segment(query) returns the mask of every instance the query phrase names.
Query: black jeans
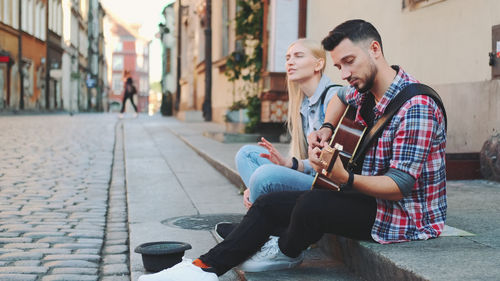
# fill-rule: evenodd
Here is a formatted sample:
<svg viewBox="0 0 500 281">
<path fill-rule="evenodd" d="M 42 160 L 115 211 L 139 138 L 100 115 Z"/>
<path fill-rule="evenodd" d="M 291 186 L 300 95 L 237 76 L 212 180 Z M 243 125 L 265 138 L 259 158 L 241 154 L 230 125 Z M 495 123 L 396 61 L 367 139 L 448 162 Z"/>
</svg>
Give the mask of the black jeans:
<svg viewBox="0 0 500 281">
<path fill-rule="evenodd" d="M 316 189 L 309 191 L 294 191 L 269 193 L 258 198 L 244 217 L 240 225 L 228 235 L 225 240 L 200 257 L 203 262 L 215 268 L 219 276 L 246 260 L 263 246 L 268 239 L 271 233 L 280 228 L 284 229 L 278 243 L 282 252 L 291 257 L 296 257 L 311 244 L 317 242 L 325 232 L 362 240 L 371 240 L 371 230 L 376 216 L 376 200 L 372 197 L 356 193 L 345 193 Z"/>
<path fill-rule="evenodd" d="M 136 113 L 137 113 L 137 108 L 135 104 L 133 99 L 133 95 L 125 94 L 123 98 L 122 105 L 122 107 L 120 113 L 123 113 L 125 111 L 125 107 L 127 99 L 130 99 L 132 105 Z"/>
</svg>

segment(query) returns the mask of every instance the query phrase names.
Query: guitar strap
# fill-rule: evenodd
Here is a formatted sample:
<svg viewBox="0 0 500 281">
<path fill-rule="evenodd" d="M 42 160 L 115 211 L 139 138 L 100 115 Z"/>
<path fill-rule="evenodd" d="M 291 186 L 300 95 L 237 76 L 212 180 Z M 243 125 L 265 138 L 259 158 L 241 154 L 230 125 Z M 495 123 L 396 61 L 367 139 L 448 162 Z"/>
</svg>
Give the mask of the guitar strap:
<svg viewBox="0 0 500 281">
<path fill-rule="evenodd" d="M 425 84 L 417 83 L 412 83 L 407 86 L 397 94 L 395 98 L 393 98 L 387 107 L 382 117 L 372 126 L 364 137 L 354 157 L 349 162 L 348 169 L 360 175 L 366 150 L 370 147 L 374 140 L 378 139 L 386 126 L 392 118 L 399 110 L 402 105 L 414 96 L 421 95 L 426 95 L 432 98 L 442 110 L 445 120 L 445 129 L 447 126 L 447 118 L 444 106 L 440 97 L 435 90 Z"/>
</svg>

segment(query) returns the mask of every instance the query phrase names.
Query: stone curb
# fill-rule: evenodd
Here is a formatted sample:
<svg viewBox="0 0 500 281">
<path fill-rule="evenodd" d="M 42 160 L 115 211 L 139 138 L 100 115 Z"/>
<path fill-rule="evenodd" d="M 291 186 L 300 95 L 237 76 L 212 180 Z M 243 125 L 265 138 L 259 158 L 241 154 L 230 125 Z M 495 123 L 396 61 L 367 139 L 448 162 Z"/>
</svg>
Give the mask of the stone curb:
<svg viewBox="0 0 500 281">
<path fill-rule="evenodd" d="M 224 163 L 218 160 L 213 158 L 206 153 L 201 150 L 197 147 L 193 145 L 185 138 L 179 135 L 172 131 L 173 135 L 174 134 L 204 159 L 218 171 L 223 175 L 232 183 L 237 187 L 242 188 L 244 184 L 239 175 L 237 171 L 229 167 Z"/>
</svg>

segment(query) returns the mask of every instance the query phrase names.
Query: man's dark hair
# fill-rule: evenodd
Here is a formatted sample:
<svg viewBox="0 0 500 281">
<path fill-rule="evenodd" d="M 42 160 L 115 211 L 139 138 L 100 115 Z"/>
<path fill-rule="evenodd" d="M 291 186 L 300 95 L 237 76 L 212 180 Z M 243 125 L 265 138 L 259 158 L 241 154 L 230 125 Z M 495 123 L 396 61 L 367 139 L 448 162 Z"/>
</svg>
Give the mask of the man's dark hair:
<svg viewBox="0 0 500 281">
<path fill-rule="evenodd" d="M 131 77 L 128 77 L 126 80 L 126 84 L 128 84 L 132 85 L 133 83 L 133 81 Z"/>
<path fill-rule="evenodd" d="M 347 21 L 339 25 L 329 32 L 329 34 L 322 40 L 322 44 L 325 50 L 331 51 L 342 41 L 347 38 L 348 39 L 355 43 L 369 39 L 379 42 L 383 54 L 382 41 L 380 35 L 374 26 L 370 23 L 360 19 L 356 19 Z"/>
</svg>

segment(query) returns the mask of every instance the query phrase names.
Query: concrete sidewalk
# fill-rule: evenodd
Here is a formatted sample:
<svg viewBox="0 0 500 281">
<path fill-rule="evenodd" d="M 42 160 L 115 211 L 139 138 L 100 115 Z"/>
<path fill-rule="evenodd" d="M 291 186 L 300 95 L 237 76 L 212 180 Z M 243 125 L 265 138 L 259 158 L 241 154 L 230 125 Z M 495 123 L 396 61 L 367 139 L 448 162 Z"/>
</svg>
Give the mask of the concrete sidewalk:
<svg viewBox="0 0 500 281">
<path fill-rule="evenodd" d="M 238 190 L 241 184 L 234 167 L 234 155 L 243 143 L 222 143 L 203 136 L 203 132 L 221 132 L 225 129 L 220 125 L 212 123 L 187 123 L 171 118 L 141 116 L 137 119 L 124 120 L 124 152 L 125 156 L 130 237 L 131 280 L 136 280 L 143 271 L 140 255 L 132 252 L 136 246 L 144 242 L 167 240 L 181 240 L 191 244 L 193 249 L 186 252 L 187 257 L 194 258 L 217 243 L 209 230 L 192 230 L 176 227 L 176 223 L 181 226 L 183 218 L 216 214 L 215 219 L 245 213 Z M 447 225 L 457 229 L 448 228 L 447 233 L 451 235 L 432 240 L 388 245 L 382 245 L 326 236 L 319 243 L 323 252 L 339 257 L 357 275 L 369 280 L 500 280 L 500 187 L 499 183 L 477 180 L 473 181 L 448 181 L 448 200 L 449 206 Z M 296 270 L 244 275 L 247 280 L 357 280 L 356 276 L 348 272 L 342 264 L 325 256 L 318 251 L 312 251 L 304 265 Z M 231 270 L 222 280 L 238 279 L 237 275 Z M 277 144 L 279 150 L 286 153 L 287 145 Z M 475 236 L 465 236 L 468 231 Z"/>
</svg>

